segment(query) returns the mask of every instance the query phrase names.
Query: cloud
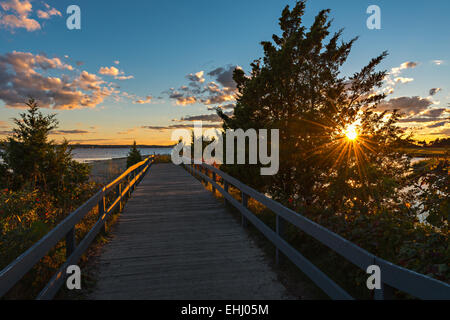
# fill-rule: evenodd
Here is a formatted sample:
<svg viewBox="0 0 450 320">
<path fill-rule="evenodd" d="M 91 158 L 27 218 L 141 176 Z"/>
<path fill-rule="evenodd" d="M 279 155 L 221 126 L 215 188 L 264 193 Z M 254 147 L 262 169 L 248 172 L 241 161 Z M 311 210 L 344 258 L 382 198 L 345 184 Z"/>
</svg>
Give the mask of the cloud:
<svg viewBox="0 0 450 320">
<path fill-rule="evenodd" d="M 42 19 L 49 19 L 53 16 L 62 16 L 61 12 L 45 3 L 44 4 L 45 8 L 46 6 L 46 10 L 38 10 L 37 12 L 37 16 Z"/>
<path fill-rule="evenodd" d="M 430 128 L 434 125 L 443 121 L 445 124 L 450 118 L 446 117 L 446 113 L 450 114 L 450 109 L 440 108 L 429 108 L 418 116 L 416 116 L 400 119 L 399 121 L 403 123 L 433 123 L 432 125 L 428 126 Z"/>
<path fill-rule="evenodd" d="M 184 106 L 196 103 L 197 102 L 197 98 L 194 96 L 186 96 L 183 94 L 175 90 L 173 90 L 171 94 L 170 93 L 169 98 L 174 99 L 176 100 L 176 104 Z"/>
<path fill-rule="evenodd" d="M 134 76 L 130 75 L 131 76 L 115 76 L 114 79 L 119 80 L 125 80 L 134 79 Z"/>
<path fill-rule="evenodd" d="M 8 29 L 12 32 L 16 29 L 24 29 L 28 31 L 34 31 L 42 29 L 40 23 L 36 20 L 30 17 L 33 11 L 33 7 L 30 0 L 8 0 L 0 3 L 0 6 L 6 13 L 0 13 L 0 28 L 2 27 Z M 45 8 L 37 10 L 36 14 L 40 19 L 47 20 L 54 16 L 62 16 L 61 12 L 45 3 L 43 3 Z"/>
<path fill-rule="evenodd" d="M 91 132 L 84 130 L 53 130 L 55 131 L 51 131 L 50 134 L 55 135 L 62 135 L 83 134 L 87 134 L 91 133 Z"/>
<path fill-rule="evenodd" d="M 431 90 L 430 88 L 429 95 L 431 96 L 433 96 L 443 89 L 439 88 L 432 88 Z"/>
<path fill-rule="evenodd" d="M 132 79 L 135 77 L 131 75 L 129 76 L 125 76 L 123 71 L 118 71 L 120 70 L 113 66 L 109 67 L 102 67 L 99 69 L 99 73 L 103 75 L 110 76 L 114 77 L 114 79 L 119 80 L 125 80 Z"/>
<path fill-rule="evenodd" d="M 103 75 L 114 76 L 115 76 L 119 75 L 119 71 L 116 67 L 112 66 L 114 67 L 102 67 L 99 69 L 99 73 Z"/>
<path fill-rule="evenodd" d="M 160 130 L 158 131 L 168 130 L 181 129 L 188 128 L 186 129 L 193 128 L 194 126 L 194 124 L 175 124 L 177 125 L 161 126 L 144 126 L 140 127 L 143 129 L 152 130 Z M 220 128 L 221 126 L 221 124 L 202 124 L 202 128 Z"/>
<path fill-rule="evenodd" d="M 220 122 L 223 120 L 216 114 L 201 114 L 203 115 L 189 116 L 183 117 L 180 119 L 174 119 L 171 121 L 177 122 L 192 121 L 196 121 L 215 122 Z"/>
<path fill-rule="evenodd" d="M 7 122 L 3 121 L 0 121 L 0 128 L 6 129 L 4 128 L 9 128 L 9 124 L 8 126 Z"/>
<path fill-rule="evenodd" d="M 186 78 L 190 80 L 190 84 L 181 86 L 178 90 L 171 88 L 163 93 L 170 95 L 169 98 L 175 100 L 177 105 L 188 105 L 198 103 L 208 106 L 222 104 L 226 102 L 234 102 L 236 99 L 236 85 L 232 78 L 233 71 L 238 67 L 229 65 L 228 67 L 223 67 L 217 68 L 207 73 L 207 75 L 211 80 L 206 83 L 205 73 L 201 71 L 194 74 L 192 73 L 187 75 Z M 229 103 L 227 105 L 230 109 L 233 104 Z M 209 109 L 213 109 L 212 107 L 208 107 Z"/>
<path fill-rule="evenodd" d="M 449 120 L 445 120 L 443 121 L 437 122 L 431 125 L 428 125 L 427 128 L 435 128 L 443 126 L 445 126 L 445 124 L 450 123 L 450 121 Z"/>
<path fill-rule="evenodd" d="M 450 109 L 442 108 L 436 108 L 434 109 L 429 109 L 421 115 L 423 115 L 429 117 L 439 117 L 443 115 L 445 113 L 450 113 Z"/>
<path fill-rule="evenodd" d="M 24 107 L 24 102 L 31 97 L 36 99 L 43 108 L 65 109 L 92 108 L 103 102 L 105 98 L 119 92 L 115 89 L 107 86 L 106 82 L 96 75 L 83 71 L 76 77 L 70 76 L 66 74 L 55 75 L 55 73 L 74 70 L 72 66 L 64 63 L 58 58 L 49 58 L 44 55 L 35 55 L 31 53 L 14 51 L 0 56 L 0 100 L 4 101 L 7 107 Z M 47 75 L 50 71 L 52 75 Z"/>
<path fill-rule="evenodd" d="M 119 60 L 115 60 L 114 63 L 114 64 L 119 65 L 120 63 L 120 61 Z"/>
<path fill-rule="evenodd" d="M 443 60 L 433 60 L 432 62 L 436 65 L 438 66 L 444 64 L 445 61 Z"/>
<path fill-rule="evenodd" d="M 88 142 L 93 143 L 97 142 L 114 141 L 114 139 L 108 139 L 102 138 L 104 139 L 89 139 L 73 140 L 69 141 L 72 143 L 79 143 Z"/>
<path fill-rule="evenodd" d="M 119 135 L 125 135 L 133 133 L 137 131 L 137 128 L 130 128 L 132 129 L 128 129 L 124 131 L 120 131 L 116 133 Z"/>
<path fill-rule="evenodd" d="M 17 17 L 13 15 L 1 15 L 1 12 L 0 14 L 0 27 L 3 26 L 12 30 L 18 28 L 23 28 L 27 30 L 28 31 L 33 31 L 41 29 L 40 25 L 36 20 L 27 18 L 28 17 Z"/>
<path fill-rule="evenodd" d="M 418 96 L 412 97 L 404 97 L 394 98 L 384 102 L 380 103 L 377 107 L 378 110 L 383 111 L 391 111 L 395 109 L 400 111 L 408 116 L 419 114 L 421 112 L 426 110 L 429 106 L 433 104 L 433 102 L 427 98 L 422 98 Z"/>
<path fill-rule="evenodd" d="M 32 12 L 32 4 L 27 0 L 19 1 L 21 0 L 10 0 L 8 1 L 3 1 L 0 5 L 5 11 L 15 11 L 18 15 L 22 16 L 27 15 Z"/>
<path fill-rule="evenodd" d="M 202 99 L 202 103 L 204 103 L 206 105 L 219 104 L 230 101 L 234 101 L 236 97 L 235 96 L 235 92 L 229 93 L 228 94 L 228 90 L 224 89 L 226 90 L 220 92 L 205 99 Z"/>
<path fill-rule="evenodd" d="M 202 83 L 205 81 L 204 76 L 204 71 L 201 71 L 194 74 L 192 74 L 192 73 L 186 76 L 186 78 L 195 83 L 197 82 Z"/>
<path fill-rule="evenodd" d="M 391 69 L 391 74 L 396 75 L 398 75 L 402 70 L 414 68 L 419 64 L 416 62 L 408 61 L 403 63 L 398 67 L 396 67 Z"/>
<path fill-rule="evenodd" d="M 148 96 L 144 99 L 140 99 L 134 102 L 136 104 L 147 104 L 151 103 L 152 99 L 152 96 Z"/>
<path fill-rule="evenodd" d="M 405 84 L 414 81 L 414 78 L 403 77 L 399 76 L 403 70 L 415 68 L 419 64 L 416 62 L 408 61 L 403 63 L 398 67 L 392 68 L 390 72 L 386 76 L 384 80 L 385 84 L 381 89 L 376 92 L 379 94 L 384 94 L 388 95 L 394 93 L 396 85 L 400 83 Z"/>
<path fill-rule="evenodd" d="M 394 79 L 395 83 L 397 83 L 401 82 L 402 84 L 407 83 L 414 81 L 414 80 L 415 79 L 411 78 L 398 77 Z"/>
<path fill-rule="evenodd" d="M 215 78 L 222 86 L 230 88 L 236 88 L 236 84 L 233 79 L 233 73 L 236 68 L 241 68 L 238 66 L 228 66 L 227 68 L 221 67 L 215 69 L 209 72 L 208 75 Z"/>
<path fill-rule="evenodd" d="M 233 109 L 237 106 L 236 105 L 235 103 L 229 103 L 231 104 L 219 105 L 216 107 L 208 107 L 208 110 L 215 110 L 216 108 L 224 110 L 235 110 Z"/>
<path fill-rule="evenodd" d="M 446 136 L 446 137 L 450 136 L 450 127 L 446 127 L 442 129 L 440 129 L 440 130 L 428 133 L 426 134 L 429 135 L 439 135 Z"/>
</svg>

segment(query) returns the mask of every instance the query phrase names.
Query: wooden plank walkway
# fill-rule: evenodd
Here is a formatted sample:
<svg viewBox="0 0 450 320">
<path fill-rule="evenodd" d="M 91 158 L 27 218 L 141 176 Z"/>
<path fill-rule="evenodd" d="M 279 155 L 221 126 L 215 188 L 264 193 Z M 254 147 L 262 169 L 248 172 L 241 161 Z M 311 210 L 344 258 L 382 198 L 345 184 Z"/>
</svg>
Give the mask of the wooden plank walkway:
<svg viewBox="0 0 450 320">
<path fill-rule="evenodd" d="M 88 299 L 194 299 L 225 299 L 229 300 L 252 299 L 289 299 L 285 289 L 277 280 L 276 274 L 272 271 L 265 260 L 263 253 L 253 242 L 237 222 L 203 185 L 182 168 L 171 164 L 157 164 L 152 167 L 127 204 L 113 232 L 113 239 L 103 247 L 99 260 L 99 272 L 96 287 Z"/>
</svg>

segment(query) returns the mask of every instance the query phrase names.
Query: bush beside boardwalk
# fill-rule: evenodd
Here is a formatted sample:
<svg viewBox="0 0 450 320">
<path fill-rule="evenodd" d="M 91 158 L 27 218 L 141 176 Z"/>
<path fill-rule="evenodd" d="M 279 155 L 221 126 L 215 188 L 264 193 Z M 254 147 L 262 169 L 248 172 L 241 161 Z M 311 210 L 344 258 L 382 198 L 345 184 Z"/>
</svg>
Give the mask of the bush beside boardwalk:
<svg viewBox="0 0 450 320">
<path fill-rule="evenodd" d="M 4 188 L 0 193 L 0 271 L 39 240 L 70 213 L 54 206 L 49 198 L 37 191 L 12 191 Z M 63 241 L 53 249 L 3 298 L 7 299 L 33 299 L 65 261 L 65 245 Z M 89 184 L 90 188 L 84 190 L 84 195 L 80 199 L 80 205 L 104 185 L 110 182 L 126 170 L 126 158 L 115 159 L 94 161 L 89 163 L 91 184 Z M 76 234 L 78 240 L 82 239 L 98 220 L 98 210 L 94 209 L 77 225 Z M 79 264 L 81 266 L 86 265 L 88 257 L 100 246 L 108 240 L 105 234 L 100 234 L 90 250 L 82 258 Z M 170 156 L 156 155 L 156 162 L 170 162 Z M 110 227 L 118 217 L 117 214 L 111 217 L 107 223 Z M 83 283 L 89 283 L 91 279 L 83 279 Z"/>
<path fill-rule="evenodd" d="M 30 99 L 27 104 L 28 108 L 18 119 L 14 119 L 16 126 L 9 137 L 1 143 L 1 156 L 4 162 L 0 164 L 0 271 L 37 242 L 72 212 L 84 203 L 106 183 L 112 180 L 125 170 L 120 160 L 94 164 L 92 173 L 90 166 L 74 160 L 68 142 L 57 144 L 49 138 L 49 134 L 57 128 L 58 122 L 54 114 L 44 116 L 35 100 Z M 65 261 L 66 252 L 65 241 L 60 241 L 40 262 L 31 269 L 19 283 L 8 292 L 5 298 L 18 299 L 34 298 Z M 76 237 L 79 242 L 98 220 L 98 208 L 94 208 L 76 226 Z M 107 199 L 107 206 L 111 201 L 110 194 Z M 115 218 L 113 214 L 110 220 Z"/>
<path fill-rule="evenodd" d="M 403 267 L 445 282 L 450 283 L 450 257 L 449 232 L 448 227 L 439 230 L 429 225 L 387 212 L 371 215 L 352 216 L 348 215 L 336 215 L 329 210 L 313 211 L 298 210 L 300 214 L 330 230 L 370 252 L 380 257 Z M 372 292 L 368 291 L 366 286 L 367 274 L 332 250 L 288 223 L 284 235 L 284 239 L 315 265 L 354 297 L 358 299 L 372 299 Z M 294 265 L 283 258 L 283 262 L 278 270 L 285 285 L 295 292 L 299 289 L 297 284 L 308 285 L 310 291 L 321 298 L 325 297 L 321 291 Z M 258 202 L 251 198 L 248 203 L 248 208 L 268 226 L 275 230 L 275 214 Z M 259 245 L 264 248 L 270 258 L 274 259 L 274 247 L 257 229 L 249 225 L 249 231 L 258 241 Z M 229 185 L 229 192 L 236 200 L 241 201 L 241 191 Z M 396 299 L 407 299 L 411 298 L 406 294 L 397 292 Z M 240 213 L 231 206 L 228 206 L 236 215 L 240 222 Z M 217 198 L 223 199 L 222 195 L 216 191 Z M 219 177 L 216 182 L 223 186 L 222 181 Z M 211 191 L 211 185 L 207 183 L 206 188 Z"/>
</svg>

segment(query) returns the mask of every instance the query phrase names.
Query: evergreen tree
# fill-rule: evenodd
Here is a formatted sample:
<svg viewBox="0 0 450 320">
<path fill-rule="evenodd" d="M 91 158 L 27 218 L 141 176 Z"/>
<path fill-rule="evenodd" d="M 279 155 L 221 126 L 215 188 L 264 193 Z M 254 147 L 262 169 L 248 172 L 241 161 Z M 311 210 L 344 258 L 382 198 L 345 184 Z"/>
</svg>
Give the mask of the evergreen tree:
<svg viewBox="0 0 450 320">
<path fill-rule="evenodd" d="M 335 213 L 354 212 L 378 212 L 387 205 L 400 204 L 400 199 L 395 193 L 404 183 L 405 174 L 409 168 L 409 160 L 395 149 L 403 135 L 403 131 L 395 125 L 399 117 L 397 112 L 377 112 L 376 107 L 386 96 L 377 91 L 386 75 L 386 71 L 375 71 L 376 66 L 387 56 L 386 51 L 374 58 L 363 68 L 348 78 L 341 75 L 341 67 L 346 61 L 357 37 L 347 42 L 341 40 L 342 30 L 330 35 L 329 9 L 320 11 L 309 30 L 301 24 L 305 8 L 305 1 L 299 1 L 291 11 L 288 5 L 283 11 L 279 22 L 282 32 L 281 36 L 273 35 L 273 42 L 262 42 L 265 58 L 256 60 L 251 65 L 251 75 L 246 75 L 242 69 L 235 69 L 233 78 L 237 84 L 238 94 L 234 115 L 230 118 L 218 109 L 218 113 L 224 122 L 224 129 L 264 129 L 280 129 L 280 171 L 269 180 L 260 178 L 258 166 L 225 165 L 223 169 L 247 183 L 269 194 L 275 199 L 295 208 L 307 208 L 330 209 Z M 400 211 L 406 211 L 405 207 L 400 206 Z"/>
<path fill-rule="evenodd" d="M 136 141 L 134 141 L 134 143 L 129 152 L 127 159 L 127 168 L 131 167 L 133 165 L 142 161 L 142 156 L 140 152 L 137 148 Z"/>
<path fill-rule="evenodd" d="M 13 129 L 13 134 L 2 143 L 3 150 L 2 155 L 4 162 L 2 169 L 4 176 L 0 182 L 5 187 L 15 190 L 26 188 L 35 189 L 50 193 L 57 197 L 64 195 L 66 190 L 74 190 L 78 185 L 87 181 L 89 177 L 89 167 L 85 164 L 78 163 L 72 159 L 71 149 L 65 140 L 61 145 L 57 145 L 48 138 L 51 131 L 57 128 L 58 122 L 55 114 L 43 115 L 40 111 L 36 100 L 30 99 L 26 104 L 28 108 L 26 112 L 20 114 L 20 118 L 13 120 L 17 127 Z"/>
</svg>

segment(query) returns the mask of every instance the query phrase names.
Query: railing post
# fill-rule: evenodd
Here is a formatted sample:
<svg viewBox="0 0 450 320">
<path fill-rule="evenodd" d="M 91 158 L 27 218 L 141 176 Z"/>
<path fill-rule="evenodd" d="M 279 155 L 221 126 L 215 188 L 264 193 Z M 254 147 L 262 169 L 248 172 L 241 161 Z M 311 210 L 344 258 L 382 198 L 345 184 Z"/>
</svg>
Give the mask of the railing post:
<svg viewBox="0 0 450 320">
<path fill-rule="evenodd" d="M 382 282 L 381 285 L 381 289 L 375 289 L 374 295 L 374 299 L 377 300 L 394 300 L 395 298 L 394 288 Z"/>
<path fill-rule="evenodd" d="M 216 182 L 216 174 L 213 170 L 212 174 L 212 178 L 213 182 Z M 215 188 L 213 184 L 212 186 L 212 191 L 214 196 L 215 194 L 216 189 Z"/>
<path fill-rule="evenodd" d="M 66 245 L 66 258 L 69 258 L 75 250 L 76 246 L 75 227 L 68 232 L 65 239 Z"/>
<path fill-rule="evenodd" d="M 105 196 L 103 195 L 98 204 L 98 207 L 99 219 L 103 219 L 103 215 L 105 214 Z M 107 230 L 106 219 L 103 223 L 103 225 L 101 231 L 102 232 L 105 234 Z"/>
<path fill-rule="evenodd" d="M 276 218 L 276 232 L 280 238 L 283 238 L 285 226 L 285 222 L 277 213 Z M 281 261 L 281 258 L 282 254 L 278 248 L 276 246 L 276 264 L 279 265 Z"/>
<path fill-rule="evenodd" d="M 248 195 L 246 194 L 242 191 L 241 193 L 242 197 L 242 205 L 246 208 L 248 208 Z M 244 214 L 241 213 L 241 223 L 244 228 L 248 226 L 247 220 L 244 215 Z"/>
<path fill-rule="evenodd" d="M 229 185 L 227 181 L 226 180 L 222 180 L 224 181 L 224 191 L 227 193 L 229 193 Z M 224 197 L 224 201 L 226 205 L 229 203 L 227 199 L 225 198 Z"/>
<path fill-rule="evenodd" d="M 127 176 L 127 182 L 125 186 L 126 189 L 129 185 L 130 187 L 131 178 L 131 174 L 130 172 Z M 126 194 L 126 198 L 129 199 L 131 196 L 131 188 L 132 187 L 128 188 L 128 190 Z"/>
<path fill-rule="evenodd" d="M 116 188 L 116 192 L 119 198 L 119 212 L 123 211 L 122 210 L 122 185 L 123 184 L 119 183 Z"/>
</svg>

